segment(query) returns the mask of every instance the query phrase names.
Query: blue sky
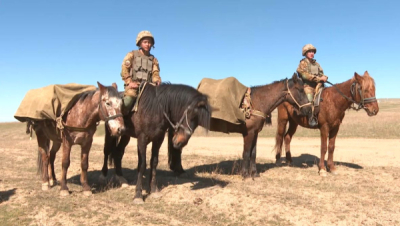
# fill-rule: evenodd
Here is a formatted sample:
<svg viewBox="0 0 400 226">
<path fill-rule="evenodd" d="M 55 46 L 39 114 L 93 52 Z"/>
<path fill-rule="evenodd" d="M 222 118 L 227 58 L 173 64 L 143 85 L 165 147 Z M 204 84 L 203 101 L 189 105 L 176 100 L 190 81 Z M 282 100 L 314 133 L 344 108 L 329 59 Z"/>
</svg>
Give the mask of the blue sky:
<svg viewBox="0 0 400 226">
<path fill-rule="evenodd" d="M 218 79 L 233 76 L 247 86 L 266 84 L 291 76 L 296 69 L 301 58 L 301 47 L 309 42 L 317 47 L 318 51 L 315 57 L 332 83 L 343 82 L 351 78 L 355 72 L 362 74 L 367 70 L 375 80 L 377 98 L 400 98 L 398 91 L 400 64 L 400 26 L 399 1 L 319 1 L 217 0 L 187 1 L 179 0 L 127 1 L 123 0 L 113 1 L 41 1 L 20 1 L 2 0 L 0 4 L 0 97 L 2 101 L 0 112 L 0 122 L 15 121 L 13 116 L 24 96 L 28 90 L 54 84 L 78 83 L 96 85 L 97 80 L 107 86 L 116 81 L 122 91 L 123 83 L 119 75 L 122 61 L 127 52 L 136 49 L 135 40 L 137 33 L 142 30 L 150 30 L 155 37 L 156 43 L 152 53 L 159 59 L 162 81 L 186 84 L 196 87 L 202 78 L 206 77 Z"/>
</svg>

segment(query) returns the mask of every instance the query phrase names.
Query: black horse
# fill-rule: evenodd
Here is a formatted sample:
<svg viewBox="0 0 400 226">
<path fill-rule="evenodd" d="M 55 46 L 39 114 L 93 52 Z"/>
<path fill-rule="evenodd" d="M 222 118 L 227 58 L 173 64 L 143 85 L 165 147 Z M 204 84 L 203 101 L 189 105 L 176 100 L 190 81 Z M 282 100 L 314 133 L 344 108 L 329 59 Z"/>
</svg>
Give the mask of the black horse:
<svg viewBox="0 0 400 226">
<path fill-rule="evenodd" d="M 102 170 L 102 177 L 107 175 L 108 168 L 106 163 L 111 152 L 114 160 L 115 169 L 117 176 L 121 181 L 125 181 L 122 176 L 122 170 L 121 161 L 126 147 L 129 142 L 131 136 L 137 138 L 138 161 L 138 176 L 134 201 L 136 203 L 143 203 L 142 188 L 143 175 L 146 169 L 146 149 L 148 144 L 152 141 L 152 154 L 150 162 L 151 169 L 149 177 L 150 192 L 154 193 L 158 191 L 156 180 L 156 170 L 158 163 L 159 150 L 164 139 L 167 128 L 170 132 L 169 141 L 176 149 L 182 149 L 187 143 L 197 126 L 200 125 L 208 130 L 211 116 L 211 109 L 208 103 L 207 97 L 190 86 L 169 84 L 162 84 L 157 87 L 147 84 L 139 99 L 137 112 L 133 112 L 125 118 L 126 131 L 117 144 L 117 139 L 110 134 L 106 128 L 105 144 L 104 147 L 104 162 Z"/>
<path fill-rule="evenodd" d="M 296 114 L 303 115 L 309 115 L 311 108 L 304 90 L 304 85 L 301 79 L 298 78 L 297 74 L 293 74 L 292 78 L 274 82 L 270 84 L 266 85 L 251 87 L 251 95 L 252 105 L 254 109 L 259 111 L 268 116 L 280 103 L 287 102 L 295 109 Z M 261 131 L 268 118 L 257 116 L 259 115 L 251 115 L 251 117 L 246 120 L 244 124 L 237 125 L 233 124 L 228 124 L 228 131 L 231 133 L 238 133 L 242 134 L 244 142 L 242 172 L 243 177 L 255 177 L 260 175 L 257 172 L 256 165 L 257 141 L 259 132 Z M 174 147 L 174 145 L 168 145 L 168 151 L 169 163 L 170 169 L 174 171 L 177 175 L 184 173 L 181 161 L 181 150 Z M 215 131 L 220 132 L 217 127 L 213 126 L 220 120 L 212 118 L 211 121 L 211 131 Z M 170 138 L 173 134 L 169 134 Z"/>
</svg>

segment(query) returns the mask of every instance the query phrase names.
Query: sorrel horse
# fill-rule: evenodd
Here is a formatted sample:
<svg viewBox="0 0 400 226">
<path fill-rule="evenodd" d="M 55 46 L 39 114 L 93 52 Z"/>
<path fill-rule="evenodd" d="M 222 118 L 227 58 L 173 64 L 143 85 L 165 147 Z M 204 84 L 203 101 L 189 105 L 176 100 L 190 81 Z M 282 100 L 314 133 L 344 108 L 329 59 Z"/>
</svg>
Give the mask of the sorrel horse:
<svg viewBox="0 0 400 226">
<path fill-rule="evenodd" d="M 364 109 L 370 117 L 378 114 L 379 109 L 375 95 L 375 84 L 373 79 L 366 70 L 363 76 L 355 73 L 353 78 L 342 83 L 324 89 L 321 95 L 320 109 L 318 116 L 318 126 L 311 128 L 308 124 L 307 118 L 302 116 L 296 115 L 293 111 L 293 107 L 285 103 L 278 106 L 278 124 L 275 147 L 276 153 L 276 161 L 280 161 L 283 140 L 285 142 L 286 158 L 287 163 L 292 163 L 290 148 L 290 143 L 293 136 L 296 131 L 298 125 L 303 127 L 320 130 L 321 138 L 321 154 L 319 164 L 319 174 L 326 177 L 326 171 L 324 163 L 325 156 L 327 149 L 327 139 L 329 138 L 327 167 L 332 174 L 336 174 L 336 169 L 334 165 L 333 158 L 336 137 L 338 133 L 340 125 L 345 115 L 345 111 L 350 108 L 357 110 Z M 286 126 L 289 121 L 289 127 L 286 133 Z M 357 104 L 357 109 L 352 105 Z"/>
<path fill-rule="evenodd" d="M 56 181 L 54 170 L 54 162 L 56 155 L 62 144 L 63 149 L 62 164 L 62 174 L 60 195 L 65 196 L 69 195 L 66 178 L 67 178 L 67 171 L 70 164 L 70 154 L 72 145 L 77 144 L 81 146 L 81 176 L 80 181 L 83 188 L 83 192 L 86 196 L 93 194 L 87 180 L 88 158 L 94 135 L 99 121 L 101 120 L 105 121 L 109 129 L 109 133 L 115 136 L 119 136 L 124 132 L 125 128 L 123 118 L 121 112 L 122 104 L 122 100 L 118 93 L 116 84 L 110 87 L 105 87 L 98 82 L 99 89 L 82 93 L 70 109 L 63 117 L 63 124 L 64 128 L 60 135 L 57 130 L 56 122 L 52 120 L 32 120 L 28 121 L 27 127 L 31 125 L 36 134 L 38 145 L 38 172 L 41 172 L 42 180 L 42 190 L 48 190 L 49 186 L 53 186 Z M 50 140 L 54 143 L 49 153 Z M 29 132 L 29 128 L 27 128 L 27 134 Z"/>
<path fill-rule="evenodd" d="M 131 136 L 137 138 L 138 163 L 138 174 L 134 202 L 138 204 L 143 203 L 142 189 L 143 175 L 146 169 L 146 149 L 148 144 L 152 142 L 152 151 L 150 163 L 151 170 L 149 175 L 150 193 L 154 194 L 158 191 L 156 179 L 156 170 L 158 163 L 159 150 L 164 139 L 167 128 L 174 134 L 169 140 L 175 148 L 181 149 L 187 144 L 191 136 L 199 124 L 208 130 L 211 113 L 210 107 L 206 96 L 202 94 L 192 87 L 184 85 L 162 84 L 159 86 L 146 85 L 142 93 L 138 103 L 138 110 L 125 118 L 126 131 L 116 146 L 117 139 L 110 136 L 108 130 L 106 133 L 104 149 L 104 161 L 101 178 L 105 177 L 108 171 L 107 160 L 110 153 L 114 161 L 115 169 L 118 179 L 124 183 L 125 179 L 123 179 L 121 161 L 126 147 L 129 142 Z"/>
<path fill-rule="evenodd" d="M 291 79 L 286 79 L 274 82 L 271 84 L 260 86 L 251 87 L 251 98 L 253 109 L 260 111 L 266 115 L 268 115 L 280 104 L 285 101 L 290 105 L 294 105 L 294 109 L 300 114 L 308 115 L 311 110 L 307 97 L 304 91 L 302 80 L 298 78 L 297 74 L 294 74 Z M 243 158 L 241 173 L 244 178 L 258 176 L 256 166 L 256 152 L 258 133 L 262 130 L 267 118 L 257 115 L 251 115 L 250 119 L 246 119 L 245 124 L 237 125 L 233 124 L 229 124 L 228 127 L 229 132 L 236 133 L 241 133 L 244 139 Z M 181 151 L 169 144 L 169 159 L 170 169 L 174 171 L 176 174 L 180 174 L 184 172 L 181 162 Z M 213 123 L 213 118 L 210 122 Z"/>
</svg>

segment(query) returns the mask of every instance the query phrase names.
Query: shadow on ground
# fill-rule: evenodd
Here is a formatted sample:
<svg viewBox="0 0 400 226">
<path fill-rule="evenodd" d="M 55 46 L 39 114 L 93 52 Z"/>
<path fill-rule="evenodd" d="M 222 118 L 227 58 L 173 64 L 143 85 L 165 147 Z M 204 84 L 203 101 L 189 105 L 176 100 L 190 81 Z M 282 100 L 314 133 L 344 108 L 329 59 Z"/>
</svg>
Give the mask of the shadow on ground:
<svg viewBox="0 0 400 226">
<path fill-rule="evenodd" d="M 8 201 L 11 196 L 15 195 L 15 193 L 17 189 L 15 188 L 12 189 L 4 191 L 0 191 L 0 203 L 2 203 L 6 201 Z"/>
<path fill-rule="evenodd" d="M 223 180 L 217 179 L 214 177 L 202 176 L 198 176 L 199 173 L 227 175 L 239 175 L 241 167 L 241 160 L 228 160 L 215 163 L 195 166 L 185 170 L 185 173 L 180 176 L 176 176 L 171 170 L 157 170 L 157 175 L 158 187 L 161 189 L 170 185 L 178 185 L 188 183 L 192 183 L 192 189 L 195 190 L 215 186 L 225 187 L 230 182 Z M 93 193 L 100 193 L 120 186 L 116 178 L 114 169 L 110 169 L 107 178 L 106 183 L 100 183 L 99 178 L 101 174 L 101 170 L 91 171 L 88 172 L 88 177 L 89 183 L 94 190 Z M 318 164 L 319 160 L 318 156 L 307 154 L 302 154 L 297 157 L 292 157 L 293 162 L 290 166 L 300 168 L 305 168 L 312 167 Z M 122 172 L 124 177 L 128 182 L 129 185 L 135 185 L 137 181 L 137 169 L 122 168 Z M 256 167 L 258 173 L 263 173 L 271 169 L 279 166 L 274 163 L 259 163 Z M 355 169 L 363 169 L 363 167 L 357 164 L 342 162 L 335 162 L 335 165 L 339 165 Z M 145 175 L 143 186 L 144 191 L 149 189 L 148 185 L 150 169 L 147 169 Z M 80 174 L 78 174 L 68 179 L 68 183 L 80 184 Z M 285 165 L 284 161 L 282 165 Z"/>
<path fill-rule="evenodd" d="M 306 154 L 301 154 L 300 156 L 296 157 L 292 157 L 293 162 L 292 162 L 291 166 L 300 168 L 317 166 L 320 160 L 320 158 L 314 155 Z M 343 166 L 354 169 L 363 169 L 363 167 L 357 164 L 345 162 L 342 162 L 334 161 L 334 164 L 338 166 Z M 283 165 L 287 164 L 286 163 L 285 160 L 286 162 L 285 158 L 280 158 L 283 159 Z M 327 165 L 327 161 L 325 161 L 325 166 Z"/>
</svg>

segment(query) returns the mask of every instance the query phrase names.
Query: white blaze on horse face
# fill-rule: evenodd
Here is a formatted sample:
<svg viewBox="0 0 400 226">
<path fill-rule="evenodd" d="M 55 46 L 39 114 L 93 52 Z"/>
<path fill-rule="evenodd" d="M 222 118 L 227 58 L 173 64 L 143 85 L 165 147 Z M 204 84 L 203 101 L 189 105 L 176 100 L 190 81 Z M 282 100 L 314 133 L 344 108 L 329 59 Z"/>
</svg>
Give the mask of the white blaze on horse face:
<svg viewBox="0 0 400 226">
<path fill-rule="evenodd" d="M 113 116 L 117 114 L 121 114 L 122 100 L 121 98 L 113 97 L 112 97 L 108 99 L 108 100 L 110 104 L 110 107 L 107 108 L 108 115 L 109 117 Z M 123 121 L 122 117 L 118 117 L 114 119 L 108 121 L 108 124 L 110 128 L 112 131 L 116 131 L 118 128 L 122 128 L 123 126 Z M 118 113 L 117 111 L 116 109 L 118 109 Z"/>
</svg>

